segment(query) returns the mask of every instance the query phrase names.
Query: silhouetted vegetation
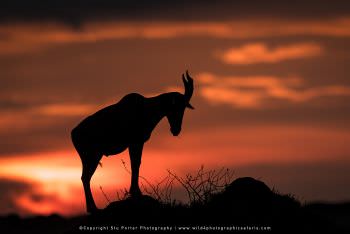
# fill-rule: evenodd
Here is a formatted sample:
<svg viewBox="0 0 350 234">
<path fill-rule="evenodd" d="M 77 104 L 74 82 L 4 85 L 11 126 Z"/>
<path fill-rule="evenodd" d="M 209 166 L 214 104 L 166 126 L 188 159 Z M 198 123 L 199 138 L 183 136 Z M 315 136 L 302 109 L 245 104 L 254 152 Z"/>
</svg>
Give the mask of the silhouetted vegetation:
<svg viewBox="0 0 350 234">
<path fill-rule="evenodd" d="M 91 232 L 130 231 L 136 232 L 142 228 L 146 231 L 166 230 L 171 227 L 173 231 L 192 232 L 207 232 L 208 230 L 233 232 L 239 230 L 269 233 L 340 233 L 350 231 L 348 220 L 350 211 L 350 204 L 340 204 L 336 205 L 326 204 L 302 204 L 290 194 L 281 194 L 271 189 L 263 182 L 250 177 L 238 178 L 232 181 L 233 171 L 223 168 L 216 170 L 206 170 L 202 166 L 197 172 L 180 176 L 168 169 L 168 175 L 157 183 L 151 183 L 145 178 L 141 178 L 144 195 L 137 197 L 129 196 L 127 189 L 120 191 L 118 200 L 110 202 L 108 206 L 97 213 L 68 219 L 55 215 L 44 217 L 37 217 L 22 219 L 15 215 L 4 217 L 0 220 L 2 230 L 9 230 L 13 233 L 81 233 L 85 231 Z M 188 203 L 182 203 L 175 200 L 172 196 L 173 187 L 179 183 L 188 195 Z M 106 199 L 110 200 L 106 195 Z"/>
<path fill-rule="evenodd" d="M 348 224 L 336 225 L 333 218 L 346 217 L 344 210 L 350 211 L 349 206 L 334 206 L 333 216 L 329 216 L 329 209 L 321 206 L 303 205 L 291 194 L 281 194 L 274 189 L 270 189 L 264 182 L 248 177 L 240 178 L 233 180 L 234 172 L 227 168 L 207 170 L 202 166 L 198 171 L 181 176 L 169 170 L 167 175 L 157 183 L 151 183 L 145 178 L 141 177 L 141 185 L 144 195 L 136 199 L 128 195 L 127 189 L 122 190 L 118 200 L 110 203 L 107 207 L 98 214 L 90 216 L 89 223 L 106 225 L 115 222 L 122 225 L 173 225 L 177 226 L 182 225 L 192 227 L 203 225 L 211 225 L 217 227 L 229 227 L 233 226 L 240 227 L 263 228 L 269 228 L 268 232 L 283 233 L 292 233 L 306 231 L 310 233 L 331 233 L 333 229 L 339 231 L 348 230 Z M 186 191 L 188 199 L 188 203 L 183 203 L 174 199 L 172 195 L 173 188 L 178 185 Z M 123 162 L 124 167 L 127 171 L 127 165 Z"/>
<path fill-rule="evenodd" d="M 168 174 L 158 182 L 153 183 L 144 177 L 140 176 L 141 181 L 140 182 L 142 193 L 154 198 L 162 204 L 178 204 L 182 202 L 174 198 L 172 193 L 175 185 L 185 190 L 187 195 L 188 206 L 200 205 L 207 203 L 212 196 L 220 192 L 227 187 L 234 177 L 234 171 L 228 168 L 223 167 L 217 170 L 216 169 L 206 170 L 203 165 L 194 173 L 188 173 L 181 177 L 171 170 L 167 170 Z M 124 200 L 130 196 L 129 192 L 125 187 L 117 192 L 117 200 Z M 121 160 L 124 168 L 130 175 L 131 173 L 125 161 Z M 101 190 L 108 203 L 110 200 L 105 194 L 101 186 Z"/>
</svg>

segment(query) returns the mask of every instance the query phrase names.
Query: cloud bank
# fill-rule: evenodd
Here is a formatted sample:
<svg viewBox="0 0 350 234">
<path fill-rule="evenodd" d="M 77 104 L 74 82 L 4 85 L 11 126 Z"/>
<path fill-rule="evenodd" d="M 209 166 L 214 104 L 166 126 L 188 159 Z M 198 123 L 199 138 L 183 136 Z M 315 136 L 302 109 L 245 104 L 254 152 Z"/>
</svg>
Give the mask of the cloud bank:
<svg viewBox="0 0 350 234">
<path fill-rule="evenodd" d="M 35 23 L 17 23 L 0 25 L 0 36 L 5 39 L 0 39 L 0 55 L 7 55 L 37 51 L 60 45 L 67 43 L 93 43 L 98 41 L 128 39 L 134 38 L 150 40 L 169 39 L 187 37 L 198 37 L 242 39 L 283 37 L 292 36 L 311 36 L 334 37 L 350 37 L 350 17 L 345 18 L 336 18 L 320 20 L 306 20 L 302 21 L 284 20 L 277 21 L 268 19 L 256 20 L 222 21 L 213 21 L 207 22 L 201 21 L 179 22 L 169 22 L 165 21 L 155 22 L 150 21 L 142 22 L 120 22 L 114 21 L 92 22 L 88 22 L 83 25 L 77 30 L 60 23 L 55 22 Z M 282 48 L 284 54 L 289 50 L 287 57 L 293 56 L 302 52 L 295 52 L 297 49 L 293 48 Z M 315 53 L 319 50 L 315 46 L 306 45 L 309 52 Z M 264 47 L 258 48 L 254 48 L 266 52 Z M 241 50 L 247 50 L 247 48 L 241 48 Z M 275 55 L 274 56 L 281 57 L 281 55 Z M 277 51 L 273 53 L 281 53 Z M 282 58 L 286 56 L 282 54 Z"/>
<path fill-rule="evenodd" d="M 236 108 L 257 108 L 270 106 L 268 100 L 273 99 L 297 103 L 306 102 L 316 98 L 323 97 L 346 96 L 350 96 L 350 87 L 342 85 L 332 85 L 312 87 L 305 87 L 305 81 L 299 77 L 288 77 L 266 76 L 246 76 L 242 77 L 238 76 L 220 76 L 208 73 L 202 73 L 197 76 L 202 86 L 200 90 L 201 96 L 211 103 L 216 104 L 226 104 Z"/>
</svg>

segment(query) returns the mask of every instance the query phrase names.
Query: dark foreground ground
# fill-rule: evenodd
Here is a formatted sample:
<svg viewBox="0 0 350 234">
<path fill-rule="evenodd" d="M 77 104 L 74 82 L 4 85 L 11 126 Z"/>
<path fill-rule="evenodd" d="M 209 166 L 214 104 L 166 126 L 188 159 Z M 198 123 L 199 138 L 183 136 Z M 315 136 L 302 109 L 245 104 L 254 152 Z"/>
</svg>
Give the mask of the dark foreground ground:
<svg viewBox="0 0 350 234">
<path fill-rule="evenodd" d="M 207 202 L 191 206 L 162 204 L 149 196 L 143 196 L 137 199 L 128 199 L 111 203 L 108 207 L 96 214 L 70 218 L 66 218 L 56 215 L 27 218 L 21 218 L 15 215 L 0 218 L 0 233 L 112 233 L 145 231 L 150 232 L 185 232 L 189 233 L 196 232 L 206 233 L 213 232 L 218 233 L 229 232 L 233 233 L 237 232 L 288 233 L 350 233 L 350 203 L 340 204 L 312 204 L 302 205 L 291 196 L 278 194 L 270 190 L 263 182 L 249 178 L 239 178 L 231 183 L 224 191 L 211 197 Z"/>
</svg>

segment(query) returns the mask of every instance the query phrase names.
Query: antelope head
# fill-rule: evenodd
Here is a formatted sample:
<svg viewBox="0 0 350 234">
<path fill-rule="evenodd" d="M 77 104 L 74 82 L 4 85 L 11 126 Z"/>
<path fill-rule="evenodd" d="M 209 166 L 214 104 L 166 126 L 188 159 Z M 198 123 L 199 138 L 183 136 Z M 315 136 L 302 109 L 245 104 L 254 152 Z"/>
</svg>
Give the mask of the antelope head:
<svg viewBox="0 0 350 234">
<path fill-rule="evenodd" d="M 185 88 L 184 94 L 183 94 L 176 92 L 171 93 L 171 105 L 168 112 L 166 116 L 170 125 L 170 130 L 173 135 L 176 136 L 181 132 L 181 129 L 184 112 L 186 108 L 193 109 L 195 108 L 190 104 L 190 100 L 192 96 L 194 87 L 193 86 L 193 80 L 188 73 L 188 71 L 186 71 L 186 73 L 182 75 L 182 77 L 184 85 L 184 90 Z"/>
</svg>

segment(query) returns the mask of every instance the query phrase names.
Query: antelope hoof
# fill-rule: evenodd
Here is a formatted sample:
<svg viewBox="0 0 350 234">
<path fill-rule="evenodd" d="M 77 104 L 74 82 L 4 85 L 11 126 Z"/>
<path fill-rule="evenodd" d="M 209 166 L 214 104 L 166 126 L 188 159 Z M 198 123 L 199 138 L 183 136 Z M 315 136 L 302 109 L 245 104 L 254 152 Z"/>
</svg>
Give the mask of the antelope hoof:
<svg viewBox="0 0 350 234">
<path fill-rule="evenodd" d="M 142 194 L 140 190 L 141 189 L 133 189 L 131 190 L 130 191 L 130 196 L 133 197 L 138 197 L 142 196 Z"/>
<path fill-rule="evenodd" d="M 91 214 L 95 214 L 99 212 L 100 211 L 102 211 L 96 207 L 92 207 L 94 208 L 87 208 L 87 213 Z"/>
</svg>

